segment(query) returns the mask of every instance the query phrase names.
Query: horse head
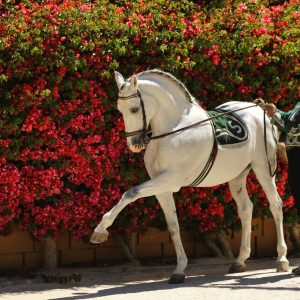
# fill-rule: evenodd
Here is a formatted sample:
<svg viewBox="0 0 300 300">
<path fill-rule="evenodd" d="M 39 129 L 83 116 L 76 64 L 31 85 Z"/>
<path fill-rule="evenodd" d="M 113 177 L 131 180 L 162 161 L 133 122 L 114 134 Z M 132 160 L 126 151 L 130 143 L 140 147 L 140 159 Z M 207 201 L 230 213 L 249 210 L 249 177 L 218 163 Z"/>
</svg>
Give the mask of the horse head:
<svg viewBox="0 0 300 300">
<path fill-rule="evenodd" d="M 127 138 L 127 144 L 130 150 L 136 153 L 142 151 L 148 143 L 148 128 L 150 119 L 148 116 L 152 114 L 149 112 L 151 105 L 146 106 L 143 100 L 138 87 L 138 79 L 136 75 L 131 76 L 128 80 L 124 80 L 123 76 L 119 72 L 115 72 L 115 79 L 119 90 L 118 95 L 118 99 L 117 108 L 121 113 L 123 117 L 125 125 L 125 134 Z"/>
</svg>

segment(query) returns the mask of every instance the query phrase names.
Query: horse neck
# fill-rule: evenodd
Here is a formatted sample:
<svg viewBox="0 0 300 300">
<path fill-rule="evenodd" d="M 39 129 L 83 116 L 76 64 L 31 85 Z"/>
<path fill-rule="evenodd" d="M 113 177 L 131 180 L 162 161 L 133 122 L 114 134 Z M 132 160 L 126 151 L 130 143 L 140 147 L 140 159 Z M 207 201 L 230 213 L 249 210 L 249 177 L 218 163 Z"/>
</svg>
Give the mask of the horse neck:
<svg viewBox="0 0 300 300">
<path fill-rule="evenodd" d="M 150 121 L 150 124 L 153 135 L 157 135 L 165 133 L 171 131 L 176 127 L 180 126 L 181 121 L 185 120 L 185 122 L 190 123 L 188 121 L 191 110 L 195 109 L 196 106 L 183 97 L 185 97 L 182 92 L 175 93 L 162 87 L 157 84 L 145 84 L 141 86 L 142 93 L 145 92 L 148 96 L 147 101 L 151 101 L 155 107 L 155 112 Z"/>
</svg>

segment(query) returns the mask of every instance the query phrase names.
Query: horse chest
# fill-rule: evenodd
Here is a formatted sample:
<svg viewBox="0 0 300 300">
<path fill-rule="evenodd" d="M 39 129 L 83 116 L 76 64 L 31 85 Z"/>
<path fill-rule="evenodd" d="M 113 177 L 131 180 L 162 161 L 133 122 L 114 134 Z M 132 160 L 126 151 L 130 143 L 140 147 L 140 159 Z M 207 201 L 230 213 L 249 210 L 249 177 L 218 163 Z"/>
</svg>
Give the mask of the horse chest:
<svg viewBox="0 0 300 300">
<path fill-rule="evenodd" d="M 162 172 L 166 166 L 166 161 L 163 161 L 162 154 L 160 150 L 160 146 L 159 143 L 150 143 L 147 147 L 147 148 L 145 152 L 144 160 L 146 169 L 151 178 Z"/>
</svg>

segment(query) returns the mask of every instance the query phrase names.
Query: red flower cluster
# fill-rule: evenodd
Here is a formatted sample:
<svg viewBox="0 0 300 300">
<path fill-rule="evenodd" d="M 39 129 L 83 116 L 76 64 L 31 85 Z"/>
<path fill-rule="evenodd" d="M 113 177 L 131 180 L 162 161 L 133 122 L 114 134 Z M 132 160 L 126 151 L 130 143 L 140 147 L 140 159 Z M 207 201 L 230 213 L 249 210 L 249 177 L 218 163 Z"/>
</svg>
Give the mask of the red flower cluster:
<svg viewBox="0 0 300 300">
<path fill-rule="evenodd" d="M 19 207 L 20 190 L 21 186 L 20 181 L 20 174 L 18 170 L 14 165 L 5 163 L 2 159 L 2 163 L 0 163 L 0 232 L 5 230 L 6 226 L 18 216 L 20 210 Z"/>
<path fill-rule="evenodd" d="M 76 238 L 88 236 L 104 214 L 117 202 L 128 188 L 146 180 L 142 158 L 129 153 L 123 135 L 124 126 L 115 104 L 116 88 L 112 76 L 112 71 L 118 69 L 127 75 L 154 67 L 169 71 L 184 81 L 205 108 L 211 108 L 229 99 L 246 100 L 259 96 L 283 106 L 290 106 L 297 97 L 298 85 L 294 77 L 297 64 L 297 38 L 293 27 L 299 18 L 295 0 L 286 1 L 283 5 L 269 5 L 267 1 L 227 1 L 223 7 L 205 7 L 207 1 L 200 6 L 201 1 L 170 2 L 160 1 L 119 1 L 103 5 L 96 1 L 62 0 L 21 1 L 0 2 L 0 99 L 0 233 L 12 220 L 41 240 L 49 235 L 55 236 L 68 228 Z M 197 228 L 201 232 L 235 226 L 238 220 L 235 206 L 227 186 L 211 189 L 183 188 L 176 200 L 181 223 L 188 228 Z M 115 230 L 136 230 L 148 224 L 162 226 L 162 213 L 156 201 L 151 199 L 142 199 L 128 206 L 116 221 Z M 252 174 L 247 182 L 251 197 L 257 200 L 257 213 L 264 213 L 268 203 Z M 285 191 L 286 171 L 283 166 L 279 171 L 278 190 L 284 201 L 284 208 L 287 213 L 293 205 L 293 200 Z"/>
</svg>

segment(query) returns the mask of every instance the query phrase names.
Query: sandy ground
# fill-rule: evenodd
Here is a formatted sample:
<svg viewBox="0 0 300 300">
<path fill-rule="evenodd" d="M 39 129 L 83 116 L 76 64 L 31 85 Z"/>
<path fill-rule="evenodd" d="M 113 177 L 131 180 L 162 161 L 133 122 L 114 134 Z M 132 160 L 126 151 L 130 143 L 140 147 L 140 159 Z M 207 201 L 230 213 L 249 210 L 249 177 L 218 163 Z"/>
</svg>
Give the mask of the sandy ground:
<svg viewBox="0 0 300 300">
<path fill-rule="evenodd" d="M 291 272 L 277 273 L 275 269 L 276 265 L 275 259 L 248 260 L 247 271 L 239 274 L 227 274 L 229 267 L 228 261 L 208 258 L 195 261 L 188 266 L 186 273 L 187 277 L 185 283 L 177 285 L 171 285 L 167 283 L 170 274 L 175 266 L 135 266 L 123 265 L 101 268 L 78 268 L 58 269 L 56 274 L 60 276 L 68 276 L 73 273 L 82 275 L 82 280 L 78 283 L 70 282 L 66 284 L 50 283 L 45 283 L 40 276 L 33 279 L 21 277 L 6 278 L 0 277 L 0 299 L 38 300 L 50 299 L 77 300 L 81 299 L 138 300 L 173 300 L 182 299 L 191 300 L 195 299 L 250 300 L 272 300 L 277 299 L 300 300 L 300 276 L 294 276 Z M 290 270 L 295 266 L 300 264 L 300 258 L 290 259 Z"/>
</svg>

